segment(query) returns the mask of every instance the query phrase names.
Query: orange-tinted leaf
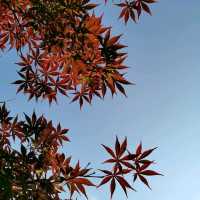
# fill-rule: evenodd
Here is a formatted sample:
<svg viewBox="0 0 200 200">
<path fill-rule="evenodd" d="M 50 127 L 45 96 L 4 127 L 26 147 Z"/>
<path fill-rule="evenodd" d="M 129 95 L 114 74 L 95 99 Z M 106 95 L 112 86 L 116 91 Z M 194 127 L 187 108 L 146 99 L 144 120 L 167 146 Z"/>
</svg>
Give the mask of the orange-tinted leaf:
<svg viewBox="0 0 200 200">
<path fill-rule="evenodd" d="M 95 186 L 91 181 L 85 178 L 76 178 L 69 181 L 76 184 L 81 184 L 89 186 Z"/>
</svg>

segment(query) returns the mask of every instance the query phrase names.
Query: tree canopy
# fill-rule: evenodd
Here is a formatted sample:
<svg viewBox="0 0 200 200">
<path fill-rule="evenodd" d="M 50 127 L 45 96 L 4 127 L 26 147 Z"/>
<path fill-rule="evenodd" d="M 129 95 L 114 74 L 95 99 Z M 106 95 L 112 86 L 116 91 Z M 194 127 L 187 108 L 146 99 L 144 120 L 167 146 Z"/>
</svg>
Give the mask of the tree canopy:
<svg viewBox="0 0 200 200">
<path fill-rule="evenodd" d="M 33 98 L 46 100 L 50 103 L 57 100 L 59 94 L 70 97 L 72 102 L 78 101 L 81 108 L 85 102 L 91 103 L 95 95 L 103 99 L 108 89 L 113 96 L 118 91 L 126 95 L 124 85 L 131 84 L 125 77 L 125 71 L 128 67 L 124 64 L 127 54 L 122 51 L 126 46 L 119 42 L 121 35 L 113 37 L 111 27 L 106 27 L 102 24 L 103 16 L 96 16 L 94 9 L 98 5 L 88 0 L 24 0 L 0 0 L 0 50 L 15 49 L 20 59 L 17 64 L 19 68 L 18 73 L 19 79 L 13 82 L 17 85 L 17 91 L 28 95 L 29 100 Z M 60 194 L 65 192 L 66 198 L 73 199 L 79 193 L 87 198 L 86 187 L 100 187 L 105 184 L 109 184 L 111 199 L 114 193 L 117 184 L 121 187 L 127 197 L 127 189 L 136 190 L 126 177 L 131 176 L 134 183 L 137 179 L 150 188 L 147 177 L 161 174 L 148 168 L 155 163 L 147 157 L 157 148 L 144 150 L 141 143 L 134 149 L 129 150 L 127 143 L 127 138 L 120 142 L 117 136 L 114 148 L 102 145 L 103 149 L 109 154 L 109 158 L 102 163 L 111 164 L 109 169 L 94 170 L 89 165 L 82 167 L 79 160 L 74 166 L 71 161 L 71 156 L 65 154 L 61 148 L 64 142 L 69 142 L 68 129 L 63 129 L 60 124 L 56 126 L 44 116 L 37 116 L 35 112 L 30 116 L 24 113 L 24 119 L 20 119 L 16 116 L 12 117 L 4 103 L 0 107 L 0 199 L 60 199 Z M 149 5 L 156 0 L 136 0 L 128 1 L 111 2 L 121 9 L 119 17 L 123 19 L 125 24 L 130 20 L 137 21 L 143 11 L 151 15 Z M 93 181 L 99 179 L 99 184 Z M 105 1 L 106 5 L 110 2 Z"/>
</svg>

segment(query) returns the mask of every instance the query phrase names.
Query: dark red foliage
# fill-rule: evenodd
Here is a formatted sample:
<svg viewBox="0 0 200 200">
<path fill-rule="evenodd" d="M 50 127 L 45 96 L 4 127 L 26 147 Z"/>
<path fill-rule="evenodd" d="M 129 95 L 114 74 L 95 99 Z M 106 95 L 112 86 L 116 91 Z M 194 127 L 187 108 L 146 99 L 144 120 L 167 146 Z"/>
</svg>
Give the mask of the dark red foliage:
<svg viewBox="0 0 200 200">
<path fill-rule="evenodd" d="M 107 89 L 109 89 L 113 95 L 119 90 L 122 94 L 126 95 L 123 85 L 131 83 L 125 79 L 123 70 L 127 68 L 124 62 L 127 54 L 122 51 L 125 46 L 119 43 L 120 36 L 111 36 L 111 28 L 102 26 L 102 18 L 90 13 L 91 9 L 94 9 L 97 5 L 92 3 L 88 0 L 69 0 L 63 1 L 49 0 L 42 0 L 38 1 L 32 0 L 12 0 L 0 0 L 0 48 L 2 51 L 7 47 L 16 49 L 20 58 L 19 64 L 19 80 L 14 82 L 18 87 L 17 92 L 22 91 L 29 95 L 29 99 L 37 98 L 47 99 L 49 102 L 56 101 L 59 93 L 65 96 L 72 96 L 72 102 L 79 101 L 80 107 L 82 107 L 84 101 L 91 103 L 94 96 L 101 98 L 105 96 Z M 153 0 L 134 0 L 116 4 L 122 8 L 120 18 L 124 17 L 126 24 L 130 16 L 135 22 L 135 11 L 140 16 L 142 9 L 150 14 L 150 10 L 147 4 L 156 2 Z"/>
<path fill-rule="evenodd" d="M 94 96 L 104 98 L 108 89 L 114 96 L 118 91 L 126 96 L 124 85 L 132 84 L 124 77 L 124 70 L 128 69 L 125 64 L 126 54 L 123 50 L 126 46 L 120 43 L 120 36 L 112 36 L 111 27 L 107 27 L 102 24 L 102 17 L 95 16 L 94 9 L 97 5 L 88 0 L 0 0 L 0 50 L 3 51 L 8 48 L 16 50 L 20 60 L 17 64 L 19 79 L 14 82 L 17 86 L 17 92 L 27 93 L 30 99 L 46 99 L 50 103 L 57 100 L 59 94 L 70 97 L 72 102 L 78 101 L 81 108 L 85 102 L 91 104 Z M 111 157 L 103 162 L 113 166 L 109 169 L 102 169 L 97 172 L 93 169 L 89 168 L 89 164 L 82 168 L 79 161 L 73 166 L 70 156 L 63 153 L 61 148 L 64 142 L 69 142 L 68 129 L 63 129 L 60 124 L 56 126 L 43 116 L 38 117 L 34 112 L 31 117 L 25 114 L 23 121 L 17 117 L 11 117 L 4 103 L 0 108 L 0 199 L 53 200 L 60 200 L 60 194 L 64 193 L 70 200 L 80 194 L 87 198 L 86 187 L 99 187 L 105 184 L 110 183 L 110 193 L 112 199 L 117 183 L 122 189 L 127 197 L 127 189 L 134 190 L 133 185 L 128 182 L 127 176 L 131 175 L 134 181 L 139 180 L 150 188 L 147 177 L 161 174 L 148 168 L 155 163 L 147 158 L 156 148 L 143 151 L 142 144 L 138 145 L 135 152 L 128 151 L 126 139 L 121 143 L 116 137 L 115 149 L 102 145 Z M 124 18 L 125 24 L 130 19 L 137 22 L 143 10 L 151 15 L 149 5 L 156 0 L 135 0 L 125 1 L 111 2 L 121 8 L 120 18 Z M 100 184 L 94 185 L 95 179 L 100 179 Z M 109 3 L 105 0 L 104 3 Z"/>
<path fill-rule="evenodd" d="M 115 4 L 120 7 L 122 8 L 119 18 L 123 18 L 125 22 L 126 24 L 130 18 L 135 22 L 138 20 L 142 12 L 143 11 L 151 15 L 151 11 L 148 5 L 156 2 L 156 0 L 134 0 L 130 1 L 125 1 L 122 3 Z"/>
<path fill-rule="evenodd" d="M 136 147 L 136 152 L 131 153 L 128 149 L 127 146 L 127 137 L 121 144 L 118 139 L 117 137 L 116 139 L 115 148 L 114 152 L 110 147 L 103 145 L 104 148 L 111 157 L 111 158 L 103 162 L 112 164 L 112 168 L 108 171 L 109 170 L 101 170 L 105 175 L 99 186 L 103 185 L 110 181 L 110 187 L 111 197 L 112 197 L 115 190 L 115 186 L 117 181 L 127 196 L 127 189 L 131 189 L 134 190 L 130 183 L 129 184 L 125 178 L 126 175 L 132 174 L 133 176 L 133 181 L 135 182 L 137 178 L 137 177 L 146 185 L 150 188 L 150 187 L 147 180 L 145 176 L 148 176 L 163 175 L 152 170 L 149 170 L 149 168 L 154 162 L 146 158 L 157 148 L 155 148 L 143 151 L 142 148 L 142 144 L 139 144 L 137 148 Z"/>
<path fill-rule="evenodd" d="M 0 179 L 0 198 L 17 199 L 23 198 L 30 199 L 56 199 L 60 200 L 59 195 L 62 192 L 68 192 L 70 199 L 76 193 L 82 194 L 87 198 L 86 189 L 89 186 L 95 187 L 95 184 L 90 179 L 100 178 L 101 180 L 99 187 L 109 182 L 111 197 L 113 196 L 117 183 L 119 184 L 127 196 L 127 189 L 135 190 L 125 178 L 129 175 L 133 176 L 134 182 L 138 177 L 142 182 L 150 188 L 146 176 L 162 175 L 148 168 L 155 163 L 147 158 L 152 152 L 156 148 L 143 151 L 141 144 L 137 147 L 136 152 L 131 153 L 127 148 L 127 138 L 121 144 L 116 137 L 115 149 L 113 150 L 109 147 L 102 145 L 105 149 L 111 157 L 111 158 L 103 162 L 112 164 L 112 167 L 108 170 L 100 170 L 103 174 L 96 174 L 95 170 L 87 167 L 81 167 L 79 161 L 74 167 L 71 163 L 71 157 L 59 152 L 63 142 L 69 142 L 69 139 L 67 135 L 68 129 L 62 129 L 60 124 L 55 126 L 43 116 L 37 117 L 34 112 L 30 117 L 24 113 L 24 120 L 20 120 L 16 117 L 10 117 L 9 112 L 5 105 L 0 106 Z M 20 149 L 15 149 L 16 144 L 20 144 Z"/>
</svg>

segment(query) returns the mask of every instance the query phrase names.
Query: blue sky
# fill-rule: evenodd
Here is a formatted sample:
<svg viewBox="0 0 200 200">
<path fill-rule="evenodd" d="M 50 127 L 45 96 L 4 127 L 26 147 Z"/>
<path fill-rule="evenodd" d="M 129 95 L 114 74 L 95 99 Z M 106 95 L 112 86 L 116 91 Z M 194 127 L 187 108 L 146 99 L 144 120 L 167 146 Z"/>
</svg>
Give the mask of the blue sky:
<svg viewBox="0 0 200 200">
<path fill-rule="evenodd" d="M 68 100 L 61 98 L 58 105 L 50 106 L 44 102 L 35 103 L 34 101 L 27 102 L 27 98 L 20 94 L 15 96 L 15 86 L 7 84 L 17 79 L 16 71 L 17 67 L 13 63 L 18 60 L 13 51 L 0 56 L 0 63 L 2 67 L 0 78 L 0 100 L 16 98 L 7 104 L 14 114 L 26 112 L 31 114 L 34 108 L 38 114 L 43 114 L 54 122 L 60 122 L 65 127 L 70 129 L 69 135 L 72 142 L 64 148 L 65 152 L 73 155 L 75 161 L 79 159 L 84 164 L 91 161 L 94 167 L 104 167 L 100 164 L 107 156 L 99 144 L 103 143 L 109 145 L 114 143 L 116 134 L 121 138 L 127 135 L 130 148 L 134 149 L 136 144 L 142 141 L 146 148 L 155 146 L 159 147 L 152 157 L 157 161 L 156 169 L 163 173 L 165 177 L 155 177 L 150 179 L 150 183 L 153 190 L 150 191 L 140 184 L 134 185 L 138 192 L 129 192 L 129 199 L 168 200 L 175 199 L 188 200 L 198 200 L 200 194 L 199 190 L 200 164 L 199 156 L 200 148 L 200 78 L 200 11 L 200 0 L 162 0 L 157 4 L 153 6 L 153 17 L 143 16 L 138 24 L 129 23 L 126 27 L 122 22 L 116 20 L 119 10 L 103 6 L 104 12 L 104 23 L 108 25 L 112 24 L 114 33 L 124 33 L 122 41 L 128 46 L 127 50 L 128 54 L 127 64 L 131 67 L 128 72 L 128 79 L 136 82 L 136 86 L 127 86 L 128 99 L 118 94 L 113 100 L 109 94 L 104 101 L 96 99 L 91 106 L 85 106 L 81 112 L 77 104 L 69 104 Z M 109 199 L 108 187 L 104 186 L 100 191 L 93 190 L 89 191 L 90 200 L 96 200 Z M 127 199 L 119 188 L 113 198 L 118 200 Z"/>
</svg>

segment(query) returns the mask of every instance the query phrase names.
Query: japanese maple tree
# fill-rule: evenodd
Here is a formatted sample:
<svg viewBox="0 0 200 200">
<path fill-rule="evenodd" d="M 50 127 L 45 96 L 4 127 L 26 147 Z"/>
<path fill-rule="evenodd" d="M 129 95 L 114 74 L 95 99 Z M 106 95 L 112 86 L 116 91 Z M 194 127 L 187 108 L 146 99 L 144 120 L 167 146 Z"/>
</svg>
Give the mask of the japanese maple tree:
<svg viewBox="0 0 200 200">
<path fill-rule="evenodd" d="M 33 98 L 46 100 L 50 103 L 57 100 L 57 96 L 61 94 L 70 98 L 72 102 L 78 101 L 81 108 L 85 102 L 91 103 L 95 95 L 103 99 L 108 89 L 113 95 L 118 91 L 126 95 L 124 85 L 131 84 L 124 76 L 127 67 L 124 63 L 127 56 L 122 50 L 126 47 L 119 42 L 121 35 L 113 37 L 111 27 L 102 26 L 102 17 L 95 15 L 94 8 L 98 5 L 89 0 L 0 0 L 0 48 L 3 52 L 6 48 L 15 49 L 19 57 L 18 70 L 19 79 L 13 82 L 17 85 L 17 91 L 27 94 L 29 99 Z M 24 114 L 24 120 L 11 116 L 4 103 L 0 107 L 0 199 L 60 199 L 60 193 L 66 193 L 66 198 L 73 199 L 78 192 L 87 198 L 86 187 L 100 187 L 105 184 L 109 184 L 111 199 L 117 183 L 127 196 L 127 189 L 135 190 L 132 184 L 128 182 L 127 177 L 132 176 L 133 181 L 139 180 L 150 188 L 147 177 L 161 174 L 148 168 L 155 163 L 147 157 L 156 149 L 143 150 L 141 142 L 134 151 L 128 149 L 126 137 L 121 143 L 116 137 L 115 149 L 102 145 L 110 157 L 104 163 L 112 164 L 110 170 L 106 169 L 96 170 L 89 167 L 91 166 L 81 167 L 79 160 L 76 165 L 72 165 L 70 156 L 60 152 L 64 142 L 69 142 L 68 129 L 62 129 L 60 123 L 56 126 L 44 116 L 38 116 L 34 113 L 30 116 Z M 126 24 L 129 19 L 137 21 L 143 11 L 151 15 L 149 5 L 156 0 L 111 1 L 122 10 L 118 18 L 123 18 Z M 94 179 L 99 179 L 99 184 L 94 184 Z M 112 3 L 106 0 L 99 3 Z"/>
</svg>

